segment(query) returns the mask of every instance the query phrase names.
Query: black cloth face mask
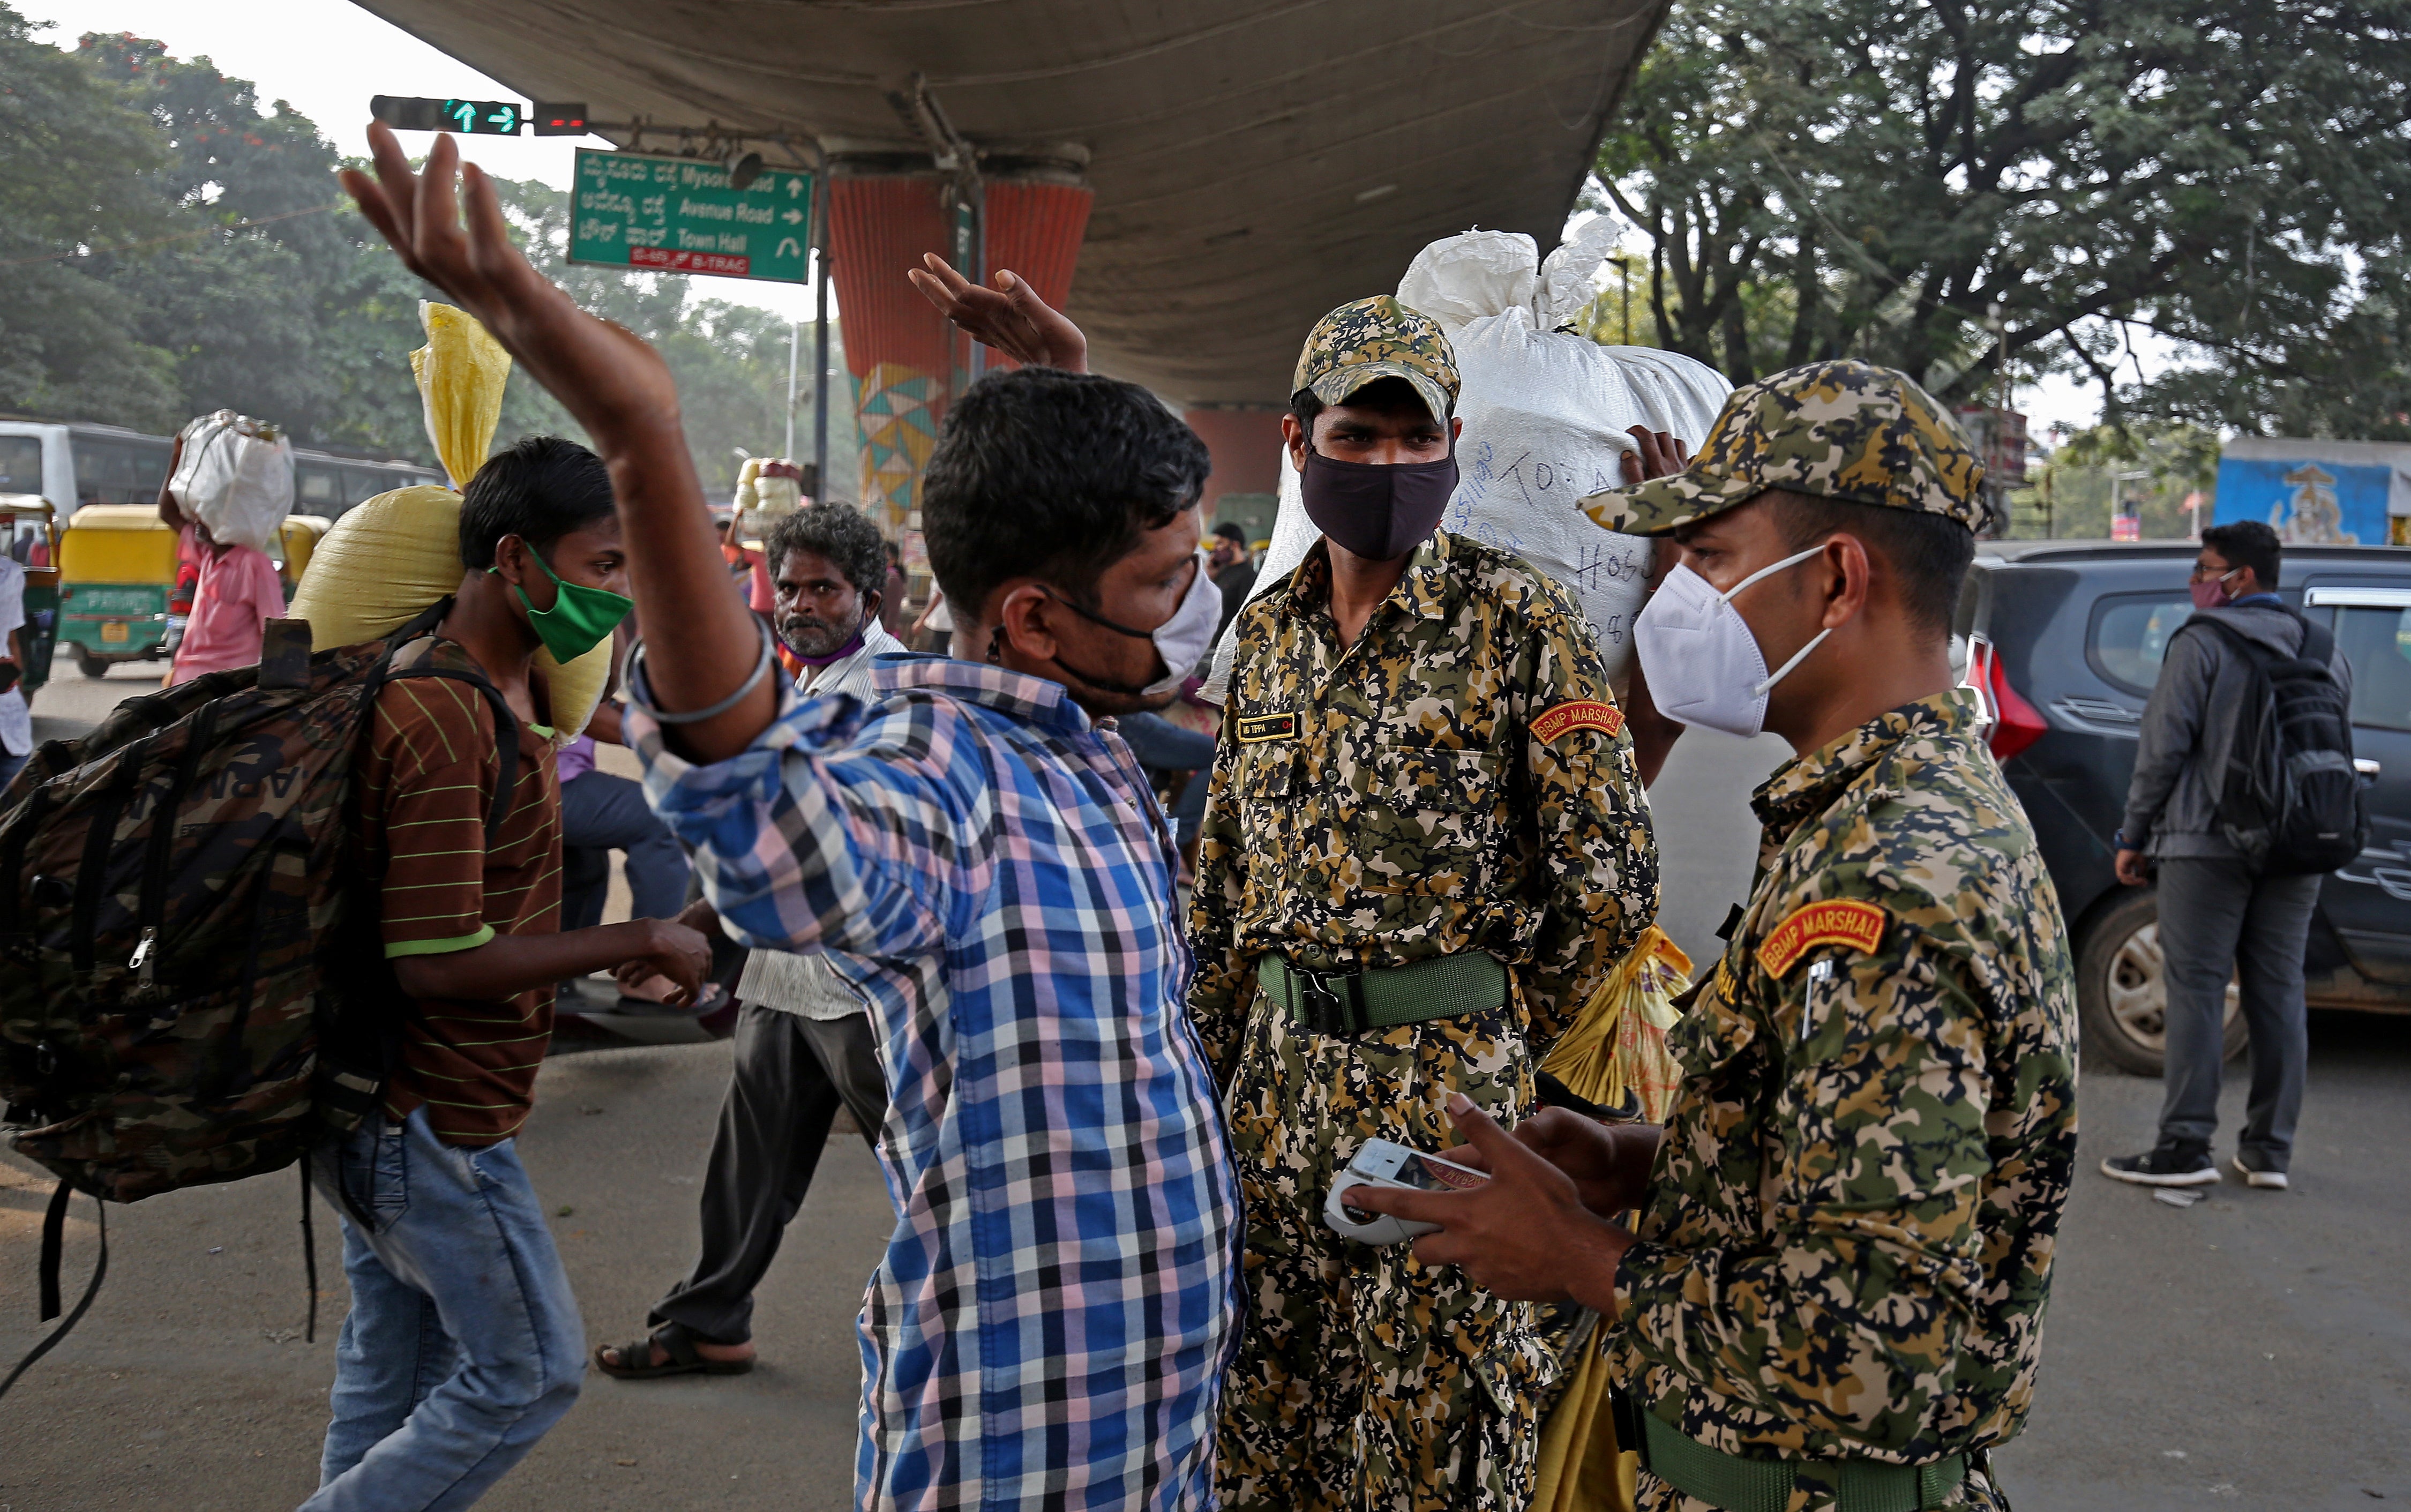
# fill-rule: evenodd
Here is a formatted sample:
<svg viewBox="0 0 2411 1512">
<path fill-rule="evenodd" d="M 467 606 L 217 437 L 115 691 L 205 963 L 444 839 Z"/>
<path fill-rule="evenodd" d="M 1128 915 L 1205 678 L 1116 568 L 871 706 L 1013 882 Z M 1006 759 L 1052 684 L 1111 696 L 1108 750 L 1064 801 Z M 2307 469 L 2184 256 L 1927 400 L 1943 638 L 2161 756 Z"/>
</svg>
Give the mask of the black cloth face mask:
<svg viewBox="0 0 2411 1512">
<path fill-rule="evenodd" d="M 1325 457 L 1308 448 L 1300 482 L 1302 503 L 1311 521 L 1332 541 L 1357 556 L 1375 561 L 1392 561 L 1411 551 L 1435 532 L 1457 483 L 1459 471 L 1453 452 L 1438 462 L 1393 464 L 1355 464 Z"/>
</svg>

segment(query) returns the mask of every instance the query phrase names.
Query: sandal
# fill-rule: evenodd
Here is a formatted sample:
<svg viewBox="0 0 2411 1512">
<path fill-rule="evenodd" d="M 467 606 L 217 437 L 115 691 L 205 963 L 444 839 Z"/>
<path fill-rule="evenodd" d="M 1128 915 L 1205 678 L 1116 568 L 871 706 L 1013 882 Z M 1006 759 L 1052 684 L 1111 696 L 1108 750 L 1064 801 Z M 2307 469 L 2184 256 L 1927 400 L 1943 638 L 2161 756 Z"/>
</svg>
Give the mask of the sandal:
<svg viewBox="0 0 2411 1512">
<path fill-rule="evenodd" d="M 621 1379 L 647 1379 L 692 1373 L 713 1375 L 735 1375 L 750 1373 L 755 1364 L 753 1357 L 730 1361 L 706 1358 L 695 1349 L 696 1335 L 684 1326 L 674 1322 L 662 1325 L 650 1337 L 619 1346 L 597 1346 L 593 1362 L 605 1374 Z M 665 1363 L 653 1364 L 653 1351 L 657 1345 L 667 1358 Z"/>
</svg>

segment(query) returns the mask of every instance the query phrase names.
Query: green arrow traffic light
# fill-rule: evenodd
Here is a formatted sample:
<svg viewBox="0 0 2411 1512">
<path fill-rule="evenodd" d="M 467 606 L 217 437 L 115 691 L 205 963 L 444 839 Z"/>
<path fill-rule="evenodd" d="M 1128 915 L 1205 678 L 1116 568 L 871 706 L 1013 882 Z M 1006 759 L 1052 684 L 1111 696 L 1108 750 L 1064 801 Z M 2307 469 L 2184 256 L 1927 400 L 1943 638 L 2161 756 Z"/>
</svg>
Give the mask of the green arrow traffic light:
<svg viewBox="0 0 2411 1512">
<path fill-rule="evenodd" d="M 463 134 L 519 136 L 524 120 L 523 108 L 515 102 L 485 101 L 375 95 L 372 101 L 372 118 L 400 129 L 438 131 L 446 130 Z"/>
</svg>

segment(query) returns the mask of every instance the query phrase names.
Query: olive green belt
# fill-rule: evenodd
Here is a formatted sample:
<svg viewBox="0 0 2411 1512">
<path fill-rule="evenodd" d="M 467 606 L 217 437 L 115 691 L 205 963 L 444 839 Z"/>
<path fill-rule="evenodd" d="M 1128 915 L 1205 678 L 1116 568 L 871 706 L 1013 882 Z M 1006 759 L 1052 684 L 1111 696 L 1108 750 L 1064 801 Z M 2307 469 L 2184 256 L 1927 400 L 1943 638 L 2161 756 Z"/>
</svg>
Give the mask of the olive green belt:
<svg viewBox="0 0 2411 1512">
<path fill-rule="evenodd" d="M 1753 1458 L 1726 1453 L 1693 1439 L 1626 1398 L 1617 1417 L 1620 1430 L 1637 1417 L 1641 1431 L 1638 1444 L 1628 1440 L 1624 1446 L 1640 1450 L 1643 1466 L 1676 1490 L 1727 1512 L 1786 1512 L 1801 1461 Z M 1965 1456 L 1956 1455 L 1923 1465 L 1906 1465 L 1864 1460 L 1842 1460 L 1820 1462 L 1819 1473 L 1830 1472 L 1836 1492 L 1835 1512 L 1915 1512 L 1942 1506 L 1967 1472 Z"/>
<path fill-rule="evenodd" d="M 1366 968 L 1352 971 L 1312 971 L 1293 965 L 1277 953 L 1266 953 L 1258 963 L 1258 979 L 1268 996 L 1309 1032 L 1328 1036 L 1354 1035 L 1371 1030 L 1488 1011 L 1507 1004 L 1511 977 L 1506 966 L 1485 951 L 1468 951 L 1393 968 Z"/>
</svg>

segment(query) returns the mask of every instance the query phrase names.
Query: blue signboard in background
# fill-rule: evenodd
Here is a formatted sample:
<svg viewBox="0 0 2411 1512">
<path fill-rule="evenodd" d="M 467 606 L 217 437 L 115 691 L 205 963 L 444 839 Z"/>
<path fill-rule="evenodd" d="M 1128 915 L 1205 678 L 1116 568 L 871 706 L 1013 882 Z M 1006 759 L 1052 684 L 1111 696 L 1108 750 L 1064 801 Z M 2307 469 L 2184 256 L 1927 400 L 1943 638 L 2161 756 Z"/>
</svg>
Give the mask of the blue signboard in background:
<svg viewBox="0 0 2411 1512">
<path fill-rule="evenodd" d="M 2218 524 L 2251 519 L 2270 524 L 2287 544 L 2411 545 L 2411 444 L 2238 437 L 2225 444 L 2218 470 L 2214 519 Z"/>
</svg>

